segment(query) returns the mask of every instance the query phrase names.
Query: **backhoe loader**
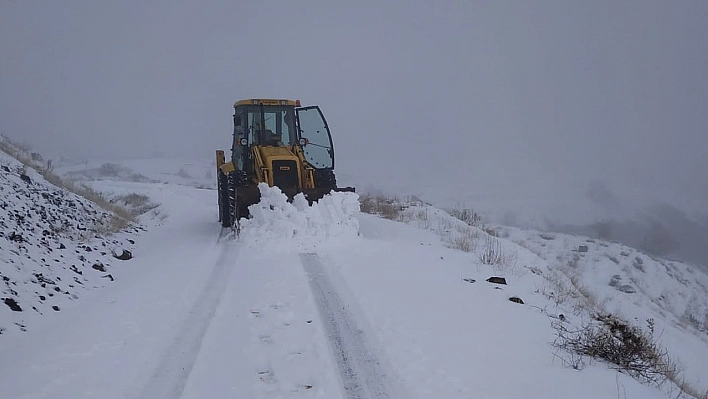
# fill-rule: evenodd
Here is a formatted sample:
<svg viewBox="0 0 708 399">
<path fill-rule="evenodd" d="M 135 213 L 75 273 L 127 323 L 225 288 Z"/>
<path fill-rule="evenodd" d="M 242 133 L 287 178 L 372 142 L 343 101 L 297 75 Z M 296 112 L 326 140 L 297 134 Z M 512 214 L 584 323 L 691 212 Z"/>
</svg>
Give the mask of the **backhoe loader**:
<svg viewBox="0 0 708 399">
<path fill-rule="evenodd" d="M 299 100 L 271 99 L 246 99 L 234 103 L 234 127 L 230 161 L 226 161 L 224 150 L 216 150 L 219 220 L 223 227 L 233 227 L 241 217 L 248 217 L 248 207 L 260 201 L 259 183 L 267 183 L 270 187 L 277 186 L 290 200 L 301 192 L 311 204 L 332 191 L 354 191 L 353 187 L 337 188 L 334 170 L 334 150 L 331 134 L 323 114 L 318 106 L 301 106 Z"/>
</svg>

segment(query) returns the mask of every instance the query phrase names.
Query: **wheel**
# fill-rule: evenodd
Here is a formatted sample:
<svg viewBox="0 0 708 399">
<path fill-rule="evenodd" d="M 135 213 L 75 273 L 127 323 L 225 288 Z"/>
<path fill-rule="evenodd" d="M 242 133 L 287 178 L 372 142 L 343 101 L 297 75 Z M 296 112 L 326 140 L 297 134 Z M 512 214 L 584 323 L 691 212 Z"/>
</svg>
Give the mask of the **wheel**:
<svg viewBox="0 0 708 399">
<path fill-rule="evenodd" d="M 315 187 L 319 189 L 331 189 L 336 188 L 336 179 L 333 169 L 315 169 L 314 177 Z"/>
<path fill-rule="evenodd" d="M 233 224 L 233 211 L 232 213 L 233 205 L 232 195 L 233 187 L 229 174 L 225 174 L 219 170 L 218 173 L 218 186 L 219 208 L 219 219 L 223 227 L 231 227 Z"/>
<path fill-rule="evenodd" d="M 239 192 L 241 189 L 245 189 L 249 184 L 247 175 L 245 171 L 237 170 L 232 175 L 232 186 L 234 189 L 233 195 L 235 199 L 234 208 L 233 208 L 235 220 L 249 216 L 248 206 L 250 205 L 246 199 L 244 198 L 243 191 Z"/>
</svg>

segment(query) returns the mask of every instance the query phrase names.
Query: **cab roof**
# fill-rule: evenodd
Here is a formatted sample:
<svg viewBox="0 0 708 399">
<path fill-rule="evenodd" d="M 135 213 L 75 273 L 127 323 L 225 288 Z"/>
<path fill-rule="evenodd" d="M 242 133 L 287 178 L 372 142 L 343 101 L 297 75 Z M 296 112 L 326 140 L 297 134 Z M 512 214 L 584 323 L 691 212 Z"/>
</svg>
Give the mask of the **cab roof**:
<svg viewBox="0 0 708 399">
<path fill-rule="evenodd" d="M 246 105 L 281 105 L 296 106 L 300 106 L 300 100 L 276 99 L 246 99 L 235 102 L 234 107 Z"/>
</svg>

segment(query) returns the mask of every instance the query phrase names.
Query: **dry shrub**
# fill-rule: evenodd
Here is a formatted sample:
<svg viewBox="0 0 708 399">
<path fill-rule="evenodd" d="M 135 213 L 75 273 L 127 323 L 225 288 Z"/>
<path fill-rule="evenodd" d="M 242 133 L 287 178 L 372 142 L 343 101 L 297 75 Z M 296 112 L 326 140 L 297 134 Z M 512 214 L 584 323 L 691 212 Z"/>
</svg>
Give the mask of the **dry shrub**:
<svg viewBox="0 0 708 399">
<path fill-rule="evenodd" d="M 377 215 L 390 220 L 398 221 L 400 220 L 403 207 L 396 197 L 388 197 L 381 195 L 374 196 L 368 195 L 360 195 L 359 199 L 360 201 L 360 208 L 361 212 Z"/>
<path fill-rule="evenodd" d="M 451 210 L 447 211 L 450 215 L 464 222 L 470 226 L 481 228 L 482 224 L 482 220 L 481 216 L 471 209 L 467 208 L 456 208 Z"/>
<path fill-rule="evenodd" d="M 479 259 L 482 264 L 505 267 L 513 267 L 516 263 L 516 253 L 505 253 L 501 241 L 492 235 L 487 235 L 485 241 L 483 249 L 479 254 Z"/>
<path fill-rule="evenodd" d="M 476 251 L 478 244 L 479 232 L 475 229 L 471 228 L 461 229 L 463 230 L 458 229 L 458 234 L 453 237 L 449 237 L 443 240 L 448 244 L 448 247 L 459 250 L 466 252 L 472 252 Z"/>
<path fill-rule="evenodd" d="M 94 203 L 100 207 L 112 213 L 114 217 L 119 219 L 112 221 L 105 226 L 95 226 L 95 230 L 101 230 L 107 233 L 113 233 L 121 230 L 135 222 L 135 218 L 130 211 L 118 205 L 112 203 L 99 192 L 89 187 L 82 185 L 70 180 L 65 180 L 53 173 L 53 168 L 50 160 L 46 164 L 35 159 L 42 159 L 36 155 L 34 157 L 25 149 L 19 147 L 4 136 L 0 137 L 0 150 L 8 154 L 27 167 L 31 168 L 38 172 L 48 182 L 56 186 L 78 195 Z"/>
<path fill-rule="evenodd" d="M 608 363 L 613 367 L 630 375 L 634 378 L 642 382 L 660 386 L 668 380 L 674 381 L 678 374 L 677 366 L 669 357 L 666 350 L 660 347 L 653 336 L 654 330 L 653 319 L 647 320 L 649 332 L 646 332 L 613 315 L 605 314 L 595 314 L 594 320 L 585 323 L 576 329 L 572 329 L 568 324 L 562 321 L 553 321 L 552 326 L 556 329 L 557 335 L 553 345 L 566 351 L 570 355 L 561 358 L 567 366 L 577 369 L 585 368 L 585 357 L 602 360 Z"/>
<path fill-rule="evenodd" d="M 114 199 L 113 202 L 121 205 L 121 206 L 130 210 L 131 214 L 134 217 L 144 214 L 158 207 L 160 205 L 151 201 L 147 195 L 135 193 L 130 193 L 130 194 L 119 196 Z"/>
</svg>

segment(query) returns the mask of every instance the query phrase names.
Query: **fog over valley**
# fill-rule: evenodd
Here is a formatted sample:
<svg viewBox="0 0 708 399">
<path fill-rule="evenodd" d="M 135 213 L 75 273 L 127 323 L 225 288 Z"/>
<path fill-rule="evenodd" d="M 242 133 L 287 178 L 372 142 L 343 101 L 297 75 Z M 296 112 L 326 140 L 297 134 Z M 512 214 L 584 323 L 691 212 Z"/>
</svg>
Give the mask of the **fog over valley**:
<svg viewBox="0 0 708 399">
<path fill-rule="evenodd" d="M 708 2 L 646 0 L 634 3 L 604 0 L 580 4 L 564 2 L 395 1 L 382 3 L 368 0 L 344 3 L 310 0 L 295 2 L 215 1 L 207 2 L 67 2 L 3 1 L 0 10 L 0 133 L 55 160 L 107 160 L 161 156 L 213 162 L 215 148 L 230 149 L 234 101 L 249 98 L 288 98 L 321 106 L 333 133 L 338 181 L 363 192 L 402 196 L 413 195 L 442 207 L 470 207 L 491 222 L 582 234 L 625 243 L 651 253 L 708 265 L 708 50 Z"/>
</svg>

